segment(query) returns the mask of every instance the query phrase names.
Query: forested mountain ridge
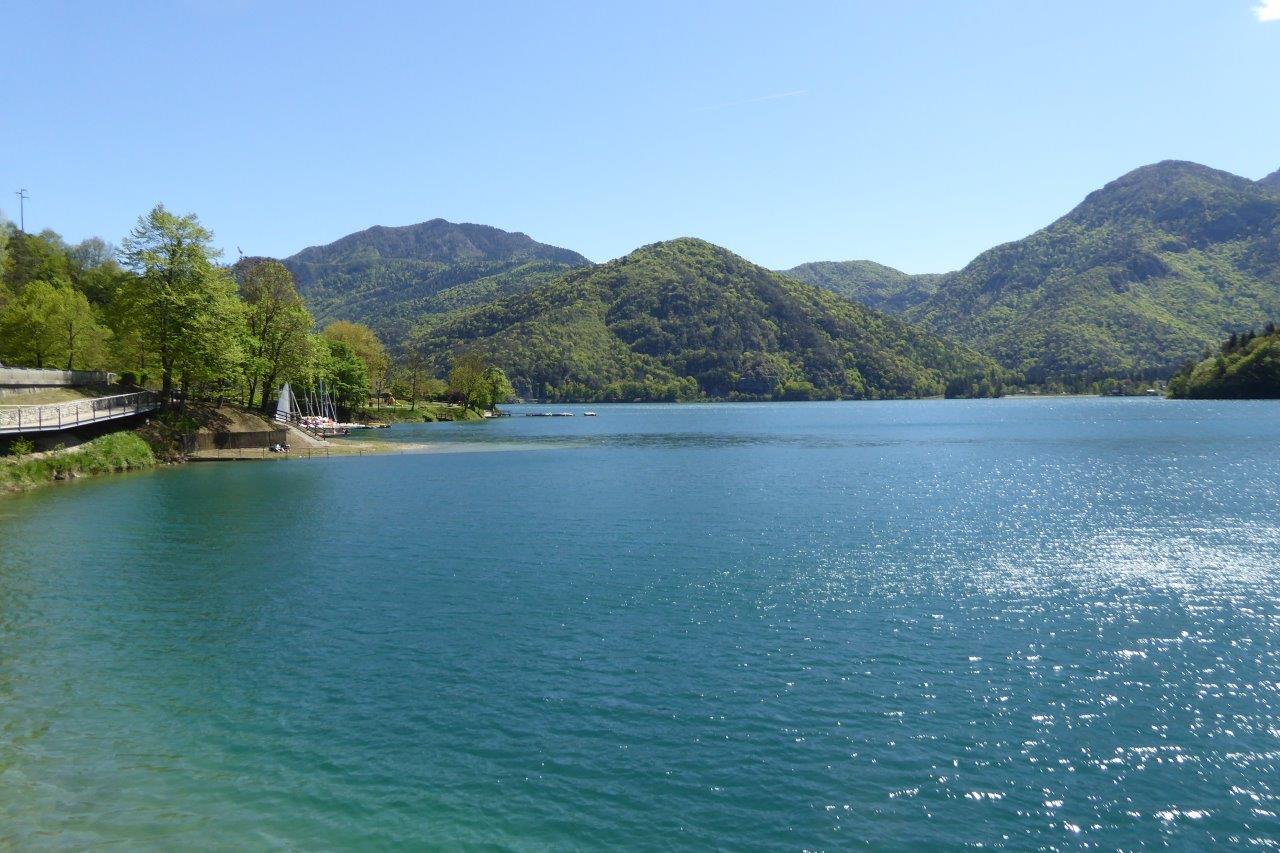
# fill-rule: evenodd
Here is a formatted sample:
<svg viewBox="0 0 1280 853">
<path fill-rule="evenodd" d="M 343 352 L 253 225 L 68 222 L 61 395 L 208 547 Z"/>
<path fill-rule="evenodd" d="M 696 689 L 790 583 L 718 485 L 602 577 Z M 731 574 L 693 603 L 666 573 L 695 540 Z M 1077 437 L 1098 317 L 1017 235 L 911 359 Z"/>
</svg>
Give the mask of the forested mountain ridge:
<svg viewBox="0 0 1280 853">
<path fill-rule="evenodd" d="M 820 287 L 861 303 L 876 310 L 891 313 L 900 313 L 935 294 L 941 274 L 912 275 L 870 260 L 808 262 L 779 273 L 784 275 Z"/>
<path fill-rule="evenodd" d="M 727 250 L 696 239 L 684 238 L 646 246 L 609 263 L 567 273 L 559 280 L 484 305 L 425 319 L 413 336 L 412 349 L 427 362 L 442 368 L 460 347 L 481 347 L 507 374 L 522 396 L 550 399 L 607 400 L 720 398 L 729 399 L 786 399 L 910 397 L 955 393 L 991 393 L 998 388 L 1003 374 L 992 361 L 972 351 L 823 290 L 754 265 Z"/>
<path fill-rule="evenodd" d="M 491 226 L 434 220 L 404 227 L 376 226 L 347 236 L 326 245 L 310 247 L 282 260 L 295 277 L 299 291 L 320 320 L 347 319 L 368 323 L 386 340 L 401 340 L 421 315 L 474 305 L 551 280 L 570 268 L 589 265 L 587 258 L 570 250 L 540 243 L 522 233 L 508 232 Z"/>
<path fill-rule="evenodd" d="M 1251 327 L 1280 314 L 1280 170 L 1257 182 L 1187 161 L 1165 161 L 1136 169 L 1094 192 L 1066 215 L 1028 237 L 989 249 L 959 271 L 936 276 L 911 276 L 866 261 L 801 265 L 786 273 L 918 323 L 993 357 L 1029 381 L 1070 384 L 1110 377 L 1165 376 L 1231 331 Z"/>
<path fill-rule="evenodd" d="M 1067 215 L 1025 239 L 990 249 L 961 270 L 944 276 L 933 296 L 903 311 L 903 315 L 992 356 L 1032 381 L 1130 375 L 1166 375 L 1230 330 L 1256 324 L 1280 313 L 1280 193 L 1265 184 L 1189 162 L 1168 161 L 1137 169 L 1093 193 Z"/>
</svg>

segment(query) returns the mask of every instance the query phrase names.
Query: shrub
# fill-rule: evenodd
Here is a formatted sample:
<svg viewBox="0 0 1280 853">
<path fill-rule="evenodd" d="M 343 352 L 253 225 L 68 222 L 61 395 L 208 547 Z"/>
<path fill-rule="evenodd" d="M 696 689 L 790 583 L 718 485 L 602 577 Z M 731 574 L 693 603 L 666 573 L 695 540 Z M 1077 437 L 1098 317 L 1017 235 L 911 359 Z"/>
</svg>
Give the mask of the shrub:
<svg viewBox="0 0 1280 853">
<path fill-rule="evenodd" d="M 13 456 L 20 456 L 27 455 L 34 452 L 34 444 L 30 439 L 22 438 L 17 438 L 10 442 L 8 450 L 9 454 Z"/>
</svg>

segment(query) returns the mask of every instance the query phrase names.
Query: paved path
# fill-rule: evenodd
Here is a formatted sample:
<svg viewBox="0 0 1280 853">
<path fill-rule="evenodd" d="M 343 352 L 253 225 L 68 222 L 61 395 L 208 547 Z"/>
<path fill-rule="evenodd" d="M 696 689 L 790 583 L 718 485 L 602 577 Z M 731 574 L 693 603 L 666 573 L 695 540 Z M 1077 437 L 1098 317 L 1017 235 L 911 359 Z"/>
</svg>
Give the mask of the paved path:
<svg viewBox="0 0 1280 853">
<path fill-rule="evenodd" d="M 159 395 L 153 392 L 145 391 L 126 394 L 53 404 L 0 406 L 0 435 L 9 435 L 59 431 L 132 416 L 157 410 L 159 406 Z"/>
</svg>

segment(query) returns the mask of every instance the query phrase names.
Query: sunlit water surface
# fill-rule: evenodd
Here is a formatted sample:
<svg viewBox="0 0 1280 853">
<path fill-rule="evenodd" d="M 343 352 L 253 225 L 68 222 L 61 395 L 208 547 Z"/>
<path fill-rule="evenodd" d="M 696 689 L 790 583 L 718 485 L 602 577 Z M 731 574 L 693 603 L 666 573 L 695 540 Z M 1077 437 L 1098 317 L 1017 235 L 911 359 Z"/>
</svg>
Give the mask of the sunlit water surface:
<svg viewBox="0 0 1280 853">
<path fill-rule="evenodd" d="M 1074 399 L 778 405 L 597 406 L 598 418 L 510 418 L 485 424 L 399 426 L 377 437 L 494 451 L 195 466 L 81 482 L 0 501 L 0 847 L 119 845 L 123 848 L 452 846 L 831 849 L 853 845 L 1204 846 L 1280 840 L 1280 624 L 1280 404 Z"/>
</svg>

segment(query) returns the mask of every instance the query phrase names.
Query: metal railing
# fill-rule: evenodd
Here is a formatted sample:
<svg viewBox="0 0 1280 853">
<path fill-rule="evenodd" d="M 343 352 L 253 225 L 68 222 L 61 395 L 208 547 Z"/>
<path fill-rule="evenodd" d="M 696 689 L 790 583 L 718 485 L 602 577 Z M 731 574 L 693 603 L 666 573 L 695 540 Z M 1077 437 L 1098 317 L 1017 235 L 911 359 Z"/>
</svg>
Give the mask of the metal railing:
<svg viewBox="0 0 1280 853">
<path fill-rule="evenodd" d="M 119 395 L 52 404 L 34 405 L 0 406 L 0 434 L 5 434 L 58 431 L 157 410 L 160 404 L 160 397 L 154 392 L 144 391 Z"/>
</svg>

